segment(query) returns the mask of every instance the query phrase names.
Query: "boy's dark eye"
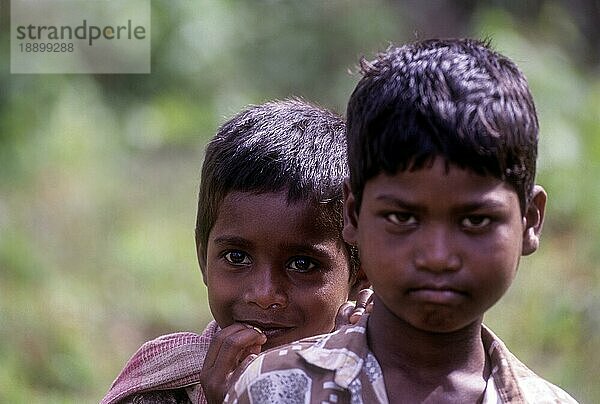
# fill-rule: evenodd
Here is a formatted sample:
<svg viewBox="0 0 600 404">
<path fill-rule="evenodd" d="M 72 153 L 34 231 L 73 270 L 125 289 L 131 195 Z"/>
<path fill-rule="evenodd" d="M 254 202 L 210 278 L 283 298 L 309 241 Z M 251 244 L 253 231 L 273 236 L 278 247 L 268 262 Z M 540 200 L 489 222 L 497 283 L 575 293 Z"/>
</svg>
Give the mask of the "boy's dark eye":
<svg viewBox="0 0 600 404">
<path fill-rule="evenodd" d="M 417 223 L 416 217 L 412 213 L 402 212 L 394 212 L 386 215 L 387 220 L 394 224 L 399 225 L 412 225 Z"/>
<path fill-rule="evenodd" d="M 230 251 L 224 254 L 223 257 L 224 257 L 226 261 L 233 265 L 246 265 L 251 263 L 251 261 L 248 255 L 242 251 L 234 250 L 235 251 Z"/>
<path fill-rule="evenodd" d="M 485 227 L 491 223 L 490 217 L 481 215 L 472 215 L 466 217 L 462 219 L 461 224 L 464 227 L 468 229 L 480 229 Z"/>
<path fill-rule="evenodd" d="M 296 257 L 288 261 L 287 268 L 294 271 L 303 273 L 311 271 L 315 269 L 318 265 L 313 260 L 307 257 Z"/>
</svg>

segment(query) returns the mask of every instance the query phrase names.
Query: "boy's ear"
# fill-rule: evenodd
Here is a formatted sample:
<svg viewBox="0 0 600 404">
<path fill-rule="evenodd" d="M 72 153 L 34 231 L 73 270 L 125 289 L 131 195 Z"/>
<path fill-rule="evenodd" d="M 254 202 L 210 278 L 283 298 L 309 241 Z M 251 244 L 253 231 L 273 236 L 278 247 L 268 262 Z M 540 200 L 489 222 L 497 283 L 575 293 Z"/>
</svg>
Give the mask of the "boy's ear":
<svg viewBox="0 0 600 404">
<path fill-rule="evenodd" d="M 201 272 L 204 284 L 206 285 L 207 284 L 206 279 L 206 259 L 204 255 L 201 250 L 202 250 L 201 246 L 198 242 L 196 245 L 196 249 L 197 257 Z"/>
<path fill-rule="evenodd" d="M 523 235 L 522 250 L 522 255 L 527 255 L 531 254 L 537 250 L 539 246 L 539 241 L 544 219 L 547 195 L 544 189 L 540 185 L 535 185 L 533 191 L 532 199 L 528 205 L 527 210 L 523 219 L 525 226 Z"/>
<path fill-rule="evenodd" d="M 357 237 L 358 239 L 357 231 L 358 217 L 356 209 L 356 200 L 350 188 L 349 180 L 347 178 L 344 183 L 344 206 L 343 210 L 344 216 L 344 221 L 343 236 L 346 242 L 351 245 L 357 246 Z"/>
</svg>

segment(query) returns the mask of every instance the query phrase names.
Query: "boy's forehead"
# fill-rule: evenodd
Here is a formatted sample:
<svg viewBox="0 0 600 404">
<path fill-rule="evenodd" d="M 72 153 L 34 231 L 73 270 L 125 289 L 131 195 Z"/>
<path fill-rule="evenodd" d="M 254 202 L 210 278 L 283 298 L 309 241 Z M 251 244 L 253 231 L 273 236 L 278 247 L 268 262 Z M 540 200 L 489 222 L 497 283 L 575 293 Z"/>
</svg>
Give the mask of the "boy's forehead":
<svg viewBox="0 0 600 404">
<path fill-rule="evenodd" d="M 409 201 L 418 199 L 427 195 L 445 199 L 462 200 L 466 203 L 482 203 L 487 202 L 492 203 L 494 199 L 505 201 L 509 199 L 518 201 L 517 191 L 507 182 L 490 174 L 479 173 L 472 169 L 460 167 L 441 158 L 435 158 L 432 163 L 416 168 L 398 171 L 392 174 L 388 173 L 380 173 L 366 182 L 364 192 L 366 196 L 381 200 L 399 198 Z"/>
<path fill-rule="evenodd" d="M 308 197 L 300 199 L 290 199 L 287 190 L 270 192 L 234 191 L 227 193 L 221 202 L 216 218 L 216 222 L 223 222 L 238 223 L 250 221 L 269 223 L 280 222 L 294 227 L 307 228 L 313 228 L 322 235 L 329 237 L 333 234 L 338 235 L 331 230 L 334 218 L 325 203 L 319 203 Z"/>
<path fill-rule="evenodd" d="M 225 194 L 220 204 L 221 207 L 225 207 L 226 210 L 236 210 L 247 205 L 253 206 L 248 202 L 254 200 L 262 200 L 264 204 L 259 204 L 253 205 L 258 210 L 268 210 L 269 207 L 278 207 L 288 209 L 303 209 L 316 208 L 317 204 L 312 202 L 309 198 L 295 199 L 290 199 L 288 189 L 271 191 L 255 191 L 233 190 Z"/>
</svg>

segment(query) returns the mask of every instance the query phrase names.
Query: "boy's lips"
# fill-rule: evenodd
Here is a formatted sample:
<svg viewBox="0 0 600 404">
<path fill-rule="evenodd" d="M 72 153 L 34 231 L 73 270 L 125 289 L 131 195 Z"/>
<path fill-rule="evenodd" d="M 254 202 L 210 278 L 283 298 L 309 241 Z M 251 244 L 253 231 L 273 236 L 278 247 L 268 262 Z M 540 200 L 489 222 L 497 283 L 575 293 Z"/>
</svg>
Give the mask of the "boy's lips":
<svg viewBox="0 0 600 404">
<path fill-rule="evenodd" d="M 429 303 L 440 304 L 454 304 L 462 302 L 466 296 L 466 293 L 459 290 L 451 286 L 441 285 L 424 285 L 407 290 L 408 293 L 412 298 Z"/>
<path fill-rule="evenodd" d="M 239 322 L 247 324 L 256 327 L 262 331 L 268 339 L 278 337 L 290 331 L 295 327 L 291 325 L 282 323 L 266 322 L 259 321 L 253 320 L 240 320 Z"/>
</svg>

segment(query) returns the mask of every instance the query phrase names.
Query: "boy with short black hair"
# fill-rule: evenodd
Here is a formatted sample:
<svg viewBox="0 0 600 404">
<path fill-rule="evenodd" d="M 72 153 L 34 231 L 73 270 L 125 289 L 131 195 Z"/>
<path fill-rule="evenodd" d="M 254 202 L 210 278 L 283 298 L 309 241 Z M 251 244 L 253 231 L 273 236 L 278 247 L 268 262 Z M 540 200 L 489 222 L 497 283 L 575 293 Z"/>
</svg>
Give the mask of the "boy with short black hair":
<svg viewBox="0 0 600 404">
<path fill-rule="evenodd" d="M 568 394 L 533 373 L 509 352 L 503 343 L 482 324 L 484 313 L 500 299 L 515 278 L 520 256 L 531 254 L 537 249 L 545 211 L 546 192 L 534 183 L 539 124 L 525 77 L 509 59 L 491 50 L 488 43 L 468 40 L 430 40 L 389 49 L 370 62 L 362 61 L 363 76 L 349 100 L 347 130 L 350 177 L 345 189 L 345 240 L 358 247 L 361 264 L 374 288 L 374 305 L 371 316 L 363 316 L 358 324 L 323 336 L 308 339 L 267 352 L 252 362 L 226 397 L 226 402 L 279 403 L 350 403 L 448 402 L 465 403 L 575 402 Z"/>
<path fill-rule="evenodd" d="M 263 350 L 309 336 L 332 331 L 338 310 L 367 283 L 360 274 L 356 250 L 343 241 L 343 182 L 348 173 L 346 161 L 345 124 L 339 116 L 300 100 L 287 100 L 268 103 L 246 109 L 224 124 L 207 147 L 200 185 L 196 231 L 197 252 L 212 314 L 215 318 L 200 335 L 189 333 L 170 334 L 144 344 L 130 360 L 113 384 L 102 403 L 190 403 L 221 402 L 230 376 L 244 361 Z"/>
</svg>

